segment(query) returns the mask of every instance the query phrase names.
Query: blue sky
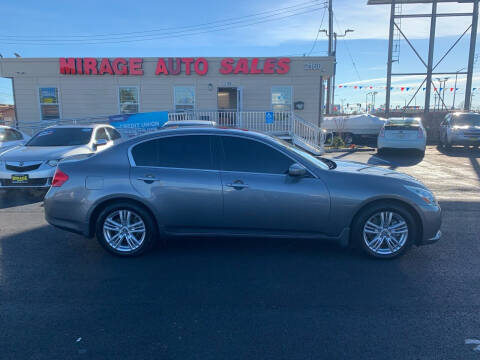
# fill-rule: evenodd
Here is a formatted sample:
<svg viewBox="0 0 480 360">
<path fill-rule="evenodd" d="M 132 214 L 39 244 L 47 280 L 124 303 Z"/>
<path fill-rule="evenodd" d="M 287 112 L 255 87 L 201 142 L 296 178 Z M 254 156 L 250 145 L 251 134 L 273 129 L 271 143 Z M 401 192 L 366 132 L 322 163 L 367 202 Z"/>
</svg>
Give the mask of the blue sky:
<svg viewBox="0 0 480 360">
<path fill-rule="evenodd" d="M 324 0 L 245 0 L 241 2 L 184 0 L 175 2 L 142 0 L 137 2 L 119 0 L 112 2 L 85 0 L 81 2 L 51 0 L 47 2 L 28 1 L 2 3 L 2 21 L 0 25 L 0 55 L 12 58 L 14 51 L 25 57 L 91 56 L 95 57 L 132 56 L 146 57 L 189 56 L 300 56 L 304 54 L 325 55 L 327 46 L 325 35 L 321 33 L 313 50 L 311 50 L 324 13 L 322 8 Z M 337 48 L 337 84 L 347 84 L 348 89 L 336 89 L 336 103 L 365 103 L 366 90 L 353 90 L 350 86 L 385 86 L 389 7 L 385 6 L 366 6 L 366 0 L 334 0 L 335 31 L 342 33 L 346 28 L 355 29 L 345 40 L 339 40 Z M 468 18 L 444 19 L 438 20 L 436 56 L 437 61 L 468 25 Z M 428 21 L 408 19 L 402 21 L 402 28 L 426 61 L 427 55 Z M 228 29 L 180 37 L 178 31 L 189 32 L 186 27 L 250 15 L 264 13 L 246 23 L 235 20 L 242 27 L 232 26 Z M 465 66 L 469 43 L 468 33 L 439 67 L 439 71 L 456 71 Z M 395 65 L 394 72 L 421 72 L 423 66 L 403 40 L 401 44 L 400 63 Z M 12 103 L 10 80 L 0 79 L 0 103 Z M 403 105 L 413 94 L 413 90 L 402 92 L 398 90 L 392 93 L 393 105 Z M 471 10 L 471 4 L 439 4 L 439 12 Z M 396 78 L 392 86 L 415 87 L 424 79 L 414 78 Z M 424 5 L 409 6 L 409 12 L 428 12 L 428 7 Z M 459 76 L 458 102 L 462 101 L 464 78 Z M 384 90 L 378 90 L 377 104 L 384 103 Z M 104 35 L 131 33 L 143 36 L 142 41 L 129 35 Z M 472 99 L 475 106 L 480 105 L 480 92 Z M 474 86 L 480 86 L 480 76 L 475 75 Z M 446 92 L 446 102 L 451 103 L 451 93 Z M 423 103 L 422 90 L 416 103 Z M 446 85 L 453 88 L 453 76 Z M 328 24 L 326 15 L 323 22 L 323 29 Z"/>
</svg>

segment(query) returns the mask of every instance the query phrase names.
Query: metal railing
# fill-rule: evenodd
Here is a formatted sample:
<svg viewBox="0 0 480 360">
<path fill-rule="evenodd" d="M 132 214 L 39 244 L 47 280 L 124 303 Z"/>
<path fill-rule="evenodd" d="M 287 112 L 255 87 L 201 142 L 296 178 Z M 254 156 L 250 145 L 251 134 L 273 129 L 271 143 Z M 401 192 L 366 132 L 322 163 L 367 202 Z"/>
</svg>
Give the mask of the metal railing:
<svg viewBox="0 0 480 360">
<path fill-rule="evenodd" d="M 278 136 L 285 136 L 291 138 L 295 144 L 308 150 L 314 150 L 319 153 L 323 151 L 323 145 L 325 141 L 325 135 L 319 127 L 303 119 L 291 111 L 281 112 L 255 111 L 232 111 L 212 110 L 214 111 L 168 112 L 168 121 L 199 120 L 215 121 L 220 126 L 244 129 L 256 131 Z M 26 122 L 21 120 L 18 128 L 30 135 L 31 135 L 49 126 L 56 125 L 109 124 L 111 119 L 107 116 L 95 116 L 93 117 L 75 118 L 52 120 L 34 121 Z M 131 128 L 116 128 L 121 132 L 123 136 L 130 137 L 141 135 L 157 129 L 145 129 L 141 127 L 133 127 Z"/>
</svg>

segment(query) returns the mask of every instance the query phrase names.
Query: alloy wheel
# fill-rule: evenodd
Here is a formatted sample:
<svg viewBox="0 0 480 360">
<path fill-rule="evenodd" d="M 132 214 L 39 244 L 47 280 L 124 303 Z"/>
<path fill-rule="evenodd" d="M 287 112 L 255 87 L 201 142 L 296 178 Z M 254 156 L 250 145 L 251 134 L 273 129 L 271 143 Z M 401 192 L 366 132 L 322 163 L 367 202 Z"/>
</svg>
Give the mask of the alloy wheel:
<svg viewBox="0 0 480 360">
<path fill-rule="evenodd" d="M 396 253 L 404 247 L 408 238 L 408 224 L 404 218 L 399 214 L 393 211 L 381 211 L 372 215 L 365 223 L 363 229 L 363 239 L 367 247 L 376 254 L 381 255 L 391 255 Z"/>
<path fill-rule="evenodd" d="M 119 252 L 126 253 L 132 252 L 139 248 L 145 240 L 146 234 L 146 227 L 144 222 L 140 216 L 133 211 L 125 209 L 117 210 L 108 215 L 103 224 L 103 235 L 108 245 L 113 249 Z"/>
</svg>

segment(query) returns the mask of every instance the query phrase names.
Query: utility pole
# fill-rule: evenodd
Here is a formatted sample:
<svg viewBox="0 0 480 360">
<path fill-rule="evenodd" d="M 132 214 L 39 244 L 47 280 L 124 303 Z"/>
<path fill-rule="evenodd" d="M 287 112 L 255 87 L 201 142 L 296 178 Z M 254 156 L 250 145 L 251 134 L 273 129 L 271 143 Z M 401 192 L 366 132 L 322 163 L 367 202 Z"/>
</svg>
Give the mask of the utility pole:
<svg viewBox="0 0 480 360">
<path fill-rule="evenodd" d="M 334 43 L 333 26 L 333 7 L 332 0 L 328 0 L 329 25 L 328 38 L 328 56 L 334 56 L 333 41 Z M 333 78 L 335 75 L 335 69 L 334 74 L 328 78 L 327 83 L 326 109 L 326 114 L 331 114 L 332 94 L 332 90 Z M 334 67 L 336 67 L 335 65 L 334 63 Z"/>
<path fill-rule="evenodd" d="M 473 74 L 475 55 L 475 50 L 477 34 L 478 22 L 479 4 L 479 0 L 473 0 L 473 8 L 472 23 L 470 40 L 469 61 L 468 60 L 467 75 L 466 90 L 465 97 L 464 110 L 470 110 L 471 105 L 471 101 Z"/>
<path fill-rule="evenodd" d="M 335 32 L 331 32 L 331 30 L 327 32 L 328 31 L 324 29 L 319 32 L 324 32 L 329 39 L 329 48 L 330 46 L 330 38 L 333 37 L 333 42 L 332 53 L 329 52 L 329 56 L 333 56 L 335 58 L 334 63 L 334 67 L 333 76 L 328 79 L 327 84 L 327 100 L 326 113 L 329 114 L 334 104 L 335 88 L 336 62 L 336 58 L 337 38 L 341 38 L 346 37 L 347 34 L 355 30 L 349 29 L 345 30 L 344 34 L 340 35 Z"/>
</svg>

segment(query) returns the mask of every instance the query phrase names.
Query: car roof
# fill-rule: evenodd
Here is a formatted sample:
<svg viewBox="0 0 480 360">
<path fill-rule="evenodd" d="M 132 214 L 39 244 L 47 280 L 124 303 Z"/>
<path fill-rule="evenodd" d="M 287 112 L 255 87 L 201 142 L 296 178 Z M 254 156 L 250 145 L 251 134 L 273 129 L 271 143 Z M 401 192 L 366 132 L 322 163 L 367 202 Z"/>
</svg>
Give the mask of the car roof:
<svg viewBox="0 0 480 360">
<path fill-rule="evenodd" d="M 100 127 L 112 127 L 112 128 L 114 127 L 108 124 L 73 124 L 71 125 L 53 125 L 46 128 L 44 129 L 59 128 L 90 128 L 94 129 Z"/>
<path fill-rule="evenodd" d="M 238 129 L 222 127 L 217 126 L 213 127 L 197 126 L 199 127 L 192 126 L 187 127 L 180 127 L 176 128 L 160 130 L 146 134 L 135 137 L 128 140 L 127 142 L 131 144 L 144 141 L 158 137 L 159 135 L 163 136 L 174 135 L 195 135 L 199 134 L 220 135 L 238 135 L 244 137 L 254 138 L 262 140 L 271 141 L 274 139 L 266 134 L 254 131 L 243 129 Z"/>
<path fill-rule="evenodd" d="M 167 121 L 163 126 L 172 125 L 212 125 L 216 124 L 215 121 L 203 120 L 179 120 L 177 121 Z"/>
</svg>

